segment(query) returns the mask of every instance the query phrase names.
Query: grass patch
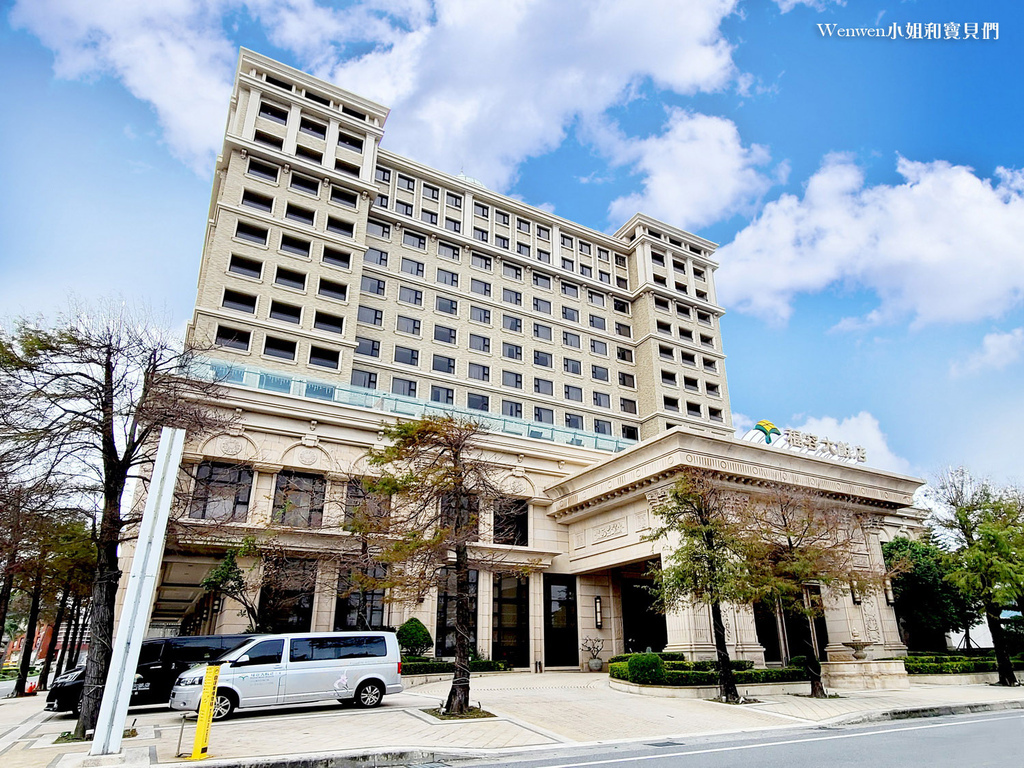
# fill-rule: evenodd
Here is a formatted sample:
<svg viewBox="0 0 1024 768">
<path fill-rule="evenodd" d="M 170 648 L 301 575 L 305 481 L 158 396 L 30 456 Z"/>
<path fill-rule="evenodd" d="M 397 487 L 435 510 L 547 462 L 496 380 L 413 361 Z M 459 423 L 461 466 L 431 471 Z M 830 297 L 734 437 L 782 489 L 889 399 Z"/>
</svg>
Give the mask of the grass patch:
<svg viewBox="0 0 1024 768">
<path fill-rule="evenodd" d="M 92 740 L 91 736 L 83 738 L 75 738 L 73 731 L 61 732 L 59 737 L 54 742 L 54 744 L 72 743 L 83 742 L 88 742 Z M 122 738 L 133 738 L 138 736 L 138 731 L 134 728 L 124 729 Z"/>
<path fill-rule="evenodd" d="M 495 715 L 480 708 L 476 707 L 472 707 L 463 715 L 446 714 L 439 708 L 426 709 L 420 710 L 440 720 L 456 720 L 475 719 L 490 718 L 495 717 Z"/>
</svg>

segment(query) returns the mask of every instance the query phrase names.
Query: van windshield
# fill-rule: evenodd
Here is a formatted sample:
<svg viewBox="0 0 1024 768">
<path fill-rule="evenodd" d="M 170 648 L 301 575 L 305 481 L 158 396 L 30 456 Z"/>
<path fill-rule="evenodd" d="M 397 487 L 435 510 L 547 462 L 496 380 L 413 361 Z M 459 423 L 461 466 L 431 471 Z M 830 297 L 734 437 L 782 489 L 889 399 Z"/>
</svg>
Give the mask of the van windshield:
<svg viewBox="0 0 1024 768">
<path fill-rule="evenodd" d="M 242 640 L 236 644 L 229 650 L 228 650 L 217 657 L 217 660 L 226 659 L 230 656 L 236 651 L 246 645 L 249 644 L 252 638 L 247 638 Z"/>
</svg>

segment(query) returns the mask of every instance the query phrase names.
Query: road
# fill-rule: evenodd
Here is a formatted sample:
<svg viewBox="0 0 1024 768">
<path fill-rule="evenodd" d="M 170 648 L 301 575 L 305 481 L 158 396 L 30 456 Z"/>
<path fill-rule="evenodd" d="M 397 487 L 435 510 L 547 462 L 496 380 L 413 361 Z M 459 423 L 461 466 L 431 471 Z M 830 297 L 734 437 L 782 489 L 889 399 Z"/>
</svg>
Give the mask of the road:
<svg viewBox="0 0 1024 768">
<path fill-rule="evenodd" d="M 0 698 L 6 697 L 8 695 L 13 692 L 15 684 L 15 679 L 10 679 L 12 680 L 0 681 Z M 28 684 L 38 683 L 38 675 L 33 675 L 28 678 Z"/>
<path fill-rule="evenodd" d="M 562 752 L 547 758 L 518 756 L 497 761 L 473 761 L 474 768 L 513 766 L 517 768 L 704 768 L 819 768 L 983 768 L 987 766 L 1006 768 L 1024 765 L 1024 713 L 1017 711 L 891 722 L 866 726 L 824 727 L 778 731 L 767 734 L 631 743 Z"/>
</svg>

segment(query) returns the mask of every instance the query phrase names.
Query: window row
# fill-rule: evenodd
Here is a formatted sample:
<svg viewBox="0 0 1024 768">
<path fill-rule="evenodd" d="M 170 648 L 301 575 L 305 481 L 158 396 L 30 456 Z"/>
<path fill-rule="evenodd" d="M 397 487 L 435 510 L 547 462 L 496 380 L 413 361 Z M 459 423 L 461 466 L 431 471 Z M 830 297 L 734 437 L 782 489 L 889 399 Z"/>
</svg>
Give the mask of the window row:
<svg viewBox="0 0 1024 768">
<path fill-rule="evenodd" d="M 293 339 L 278 337 L 268 333 L 264 337 L 261 354 L 266 357 L 294 363 L 298 358 L 299 351 L 298 342 Z M 217 345 L 225 348 L 249 352 L 252 346 L 253 335 L 251 330 L 222 325 L 218 325 L 215 340 Z M 310 343 L 306 360 L 309 365 L 327 369 L 336 370 L 340 368 L 340 351 Z"/>
<path fill-rule="evenodd" d="M 303 140 L 307 137 L 325 142 L 328 140 L 329 124 L 323 118 L 302 112 L 301 107 L 298 114 L 299 127 L 298 125 L 299 141 Z M 286 126 L 292 118 L 292 110 L 290 106 L 265 98 L 261 98 L 259 106 L 258 116 L 268 122 Z M 359 153 L 363 151 L 364 141 L 361 136 L 339 129 L 337 136 L 336 143 L 341 148 Z"/>
<path fill-rule="evenodd" d="M 684 408 L 687 416 L 701 419 L 704 415 L 704 407 L 699 403 L 689 401 L 685 401 L 681 406 L 680 399 L 664 395 L 663 400 L 663 406 L 665 411 L 682 413 Z M 707 418 L 712 421 L 719 422 L 725 422 L 722 408 L 707 407 Z"/>
<path fill-rule="evenodd" d="M 271 248 L 271 231 L 269 227 L 244 221 L 237 220 L 233 236 L 236 240 L 262 247 Z M 282 231 L 277 239 L 278 249 L 281 253 L 311 260 L 314 248 L 314 241 Z M 323 244 L 321 251 L 325 262 L 335 266 L 350 268 L 351 254 Z M 339 229 L 335 234 L 343 234 Z"/>
<path fill-rule="evenodd" d="M 663 345 L 659 345 L 659 358 L 666 361 L 678 361 L 687 366 L 692 367 L 700 367 L 705 371 L 711 373 L 718 373 L 720 368 L 716 359 L 704 357 L 699 358 L 693 353 L 683 350 L 677 350 L 672 347 Z"/>
</svg>

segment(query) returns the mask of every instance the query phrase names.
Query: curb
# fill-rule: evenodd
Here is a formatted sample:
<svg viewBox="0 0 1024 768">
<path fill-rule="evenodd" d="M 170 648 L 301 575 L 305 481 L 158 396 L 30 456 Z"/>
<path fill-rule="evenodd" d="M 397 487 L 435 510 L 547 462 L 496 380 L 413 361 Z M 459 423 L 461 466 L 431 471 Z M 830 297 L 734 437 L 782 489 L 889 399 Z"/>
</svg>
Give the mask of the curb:
<svg viewBox="0 0 1024 768">
<path fill-rule="evenodd" d="M 954 715 L 1015 710 L 1024 709 L 1024 700 L 955 705 L 948 705 L 890 710 L 843 716 L 826 721 L 828 725 L 847 725 L 876 722 L 892 721 L 919 718 L 940 717 Z"/>
<path fill-rule="evenodd" d="M 318 753 L 314 755 L 286 755 L 245 758 L 229 758 L 204 760 L 202 765 L 211 768 L 384 768 L 390 766 L 423 765 L 442 765 L 449 761 L 488 757 L 493 755 L 491 750 L 457 749 L 426 749 L 413 747 L 404 749 L 400 748 L 376 752 L 356 751 L 351 750 L 332 753 Z M 187 762 L 153 763 L 160 768 L 181 768 L 195 764 Z M 493 754 L 500 754 L 496 749 Z"/>
</svg>

